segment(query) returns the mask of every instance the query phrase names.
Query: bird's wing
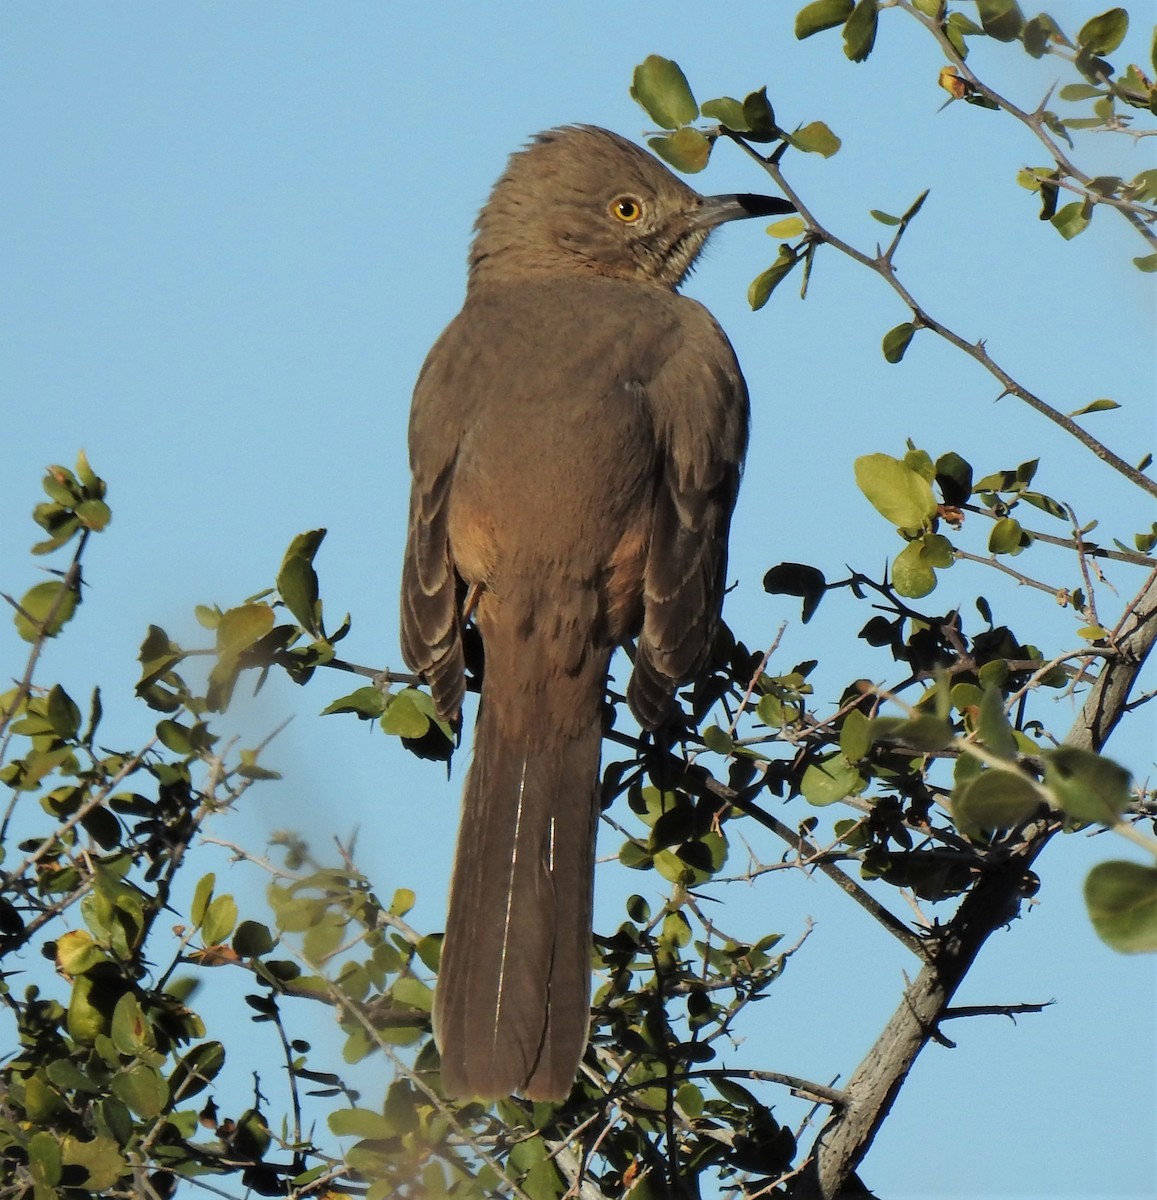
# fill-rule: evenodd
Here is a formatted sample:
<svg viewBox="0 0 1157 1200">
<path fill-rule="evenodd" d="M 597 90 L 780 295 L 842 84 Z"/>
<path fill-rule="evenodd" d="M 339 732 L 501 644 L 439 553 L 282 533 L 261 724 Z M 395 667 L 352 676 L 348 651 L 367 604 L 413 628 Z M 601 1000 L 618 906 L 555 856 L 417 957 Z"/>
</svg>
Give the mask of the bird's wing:
<svg viewBox="0 0 1157 1200">
<path fill-rule="evenodd" d="M 646 729 L 658 726 L 668 715 L 674 690 L 702 669 L 710 654 L 725 587 L 728 535 L 747 439 L 748 405 L 746 386 L 727 338 L 698 304 L 699 319 L 648 386 L 658 437 L 665 451 L 654 502 L 654 515 L 643 585 L 643 620 L 628 698 L 635 715 Z"/>
<path fill-rule="evenodd" d="M 455 397 L 448 330 L 430 352 L 416 385 L 409 430 L 412 483 L 407 540 L 402 575 L 401 616 L 402 655 L 411 669 L 422 674 L 430 685 L 439 716 L 449 721 L 457 716 L 466 689 L 460 611 L 461 583 L 452 560 L 449 535 L 450 496 L 461 433 L 463 415 Z"/>
</svg>

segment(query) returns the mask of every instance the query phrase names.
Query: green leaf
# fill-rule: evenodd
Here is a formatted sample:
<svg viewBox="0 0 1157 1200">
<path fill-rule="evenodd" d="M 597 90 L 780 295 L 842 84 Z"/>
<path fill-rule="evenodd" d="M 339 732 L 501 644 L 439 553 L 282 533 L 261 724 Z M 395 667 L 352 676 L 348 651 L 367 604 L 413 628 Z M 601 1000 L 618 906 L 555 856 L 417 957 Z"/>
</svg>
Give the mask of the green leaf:
<svg viewBox="0 0 1157 1200">
<path fill-rule="evenodd" d="M 800 790 L 805 799 L 814 806 L 825 806 L 843 799 L 862 790 L 865 781 L 854 765 L 847 760 L 842 753 L 834 753 L 809 764 L 800 780 Z"/>
<path fill-rule="evenodd" d="M 1094 401 L 1083 407 L 1073 411 L 1068 414 L 1071 418 L 1092 413 L 1117 409 L 1121 407 L 1119 403 L 1107 398 L 1103 398 Z"/>
<path fill-rule="evenodd" d="M 661 128 L 675 129 L 692 123 L 699 115 L 698 107 L 685 76 L 678 64 L 671 60 L 657 55 L 651 55 L 635 68 L 630 94 Z"/>
<path fill-rule="evenodd" d="M 818 153 L 827 159 L 837 153 L 842 144 L 840 139 L 823 121 L 813 121 L 789 135 L 787 139 L 792 146 L 804 152 Z"/>
<path fill-rule="evenodd" d="M 1076 747 L 1064 745 L 1045 753 L 1045 782 L 1057 805 L 1067 816 L 1082 822 L 1096 822 L 1108 825 L 1115 824 L 1132 802 L 1130 772 L 1109 758 Z"/>
<path fill-rule="evenodd" d="M 752 281 L 748 289 L 748 301 L 753 311 L 757 311 L 764 306 L 777 286 L 787 277 L 798 261 L 797 257 L 788 246 L 784 245 L 780 247 L 778 258 L 771 266 Z"/>
<path fill-rule="evenodd" d="M 900 218 L 875 209 L 869 210 L 869 215 L 882 224 L 889 226 L 898 226 L 902 223 Z"/>
<path fill-rule="evenodd" d="M 1017 0 L 977 0 L 978 12 L 983 30 L 989 36 L 1001 42 L 1011 42 L 1020 38 L 1025 22 Z"/>
<path fill-rule="evenodd" d="M 801 217 L 793 216 L 774 223 L 767 227 L 767 232 L 770 236 L 780 239 L 788 239 L 796 237 L 805 232 L 807 226 Z"/>
<path fill-rule="evenodd" d="M 70 740 L 76 736 L 81 722 L 81 714 L 78 707 L 58 683 L 51 688 L 45 701 L 45 714 L 50 725 L 57 736 L 65 740 Z"/>
<path fill-rule="evenodd" d="M 962 830 L 988 830 L 1013 828 L 1031 817 L 1042 803 L 1041 798 L 1029 780 L 1021 774 L 997 769 L 988 769 L 956 785 L 950 801 L 953 816 Z"/>
<path fill-rule="evenodd" d="M 716 725 L 712 725 L 703 730 L 702 738 L 705 748 L 709 751 L 725 756 L 730 755 L 736 746 L 733 737 Z"/>
<path fill-rule="evenodd" d="M 114 1077 L 111 1083 L 111 1089 L 114 1095 L 125 1104 L 138 1116 L 145 1120 L 152 1120 L 163 1111 L 169 1097 L 168 1087 L 163 1077 L 154 1069 L 143 1063 L 138 1063 Z"/>
<path fill-rule="evenodd" d="M 1093 98 L 1100 98 L 1107 94 L 1104 89 L 1083 83 L 1065 85 L 1061 88 L 1058 94 L 1061 99 L 1068 101 L 1076 101 Z"/>
<path fill-rule="evenodd" d="M 139 1004 L 132 992 L 125 992 L 118 1001 L 114 1009 L 110 1032 L 110 1036 L 114 1045 L 119 1052 L 130 1057 L 138 1057 L 153 1047 L 154 1042 L 151 1031 Z"/>
<path fill-rule="evenodd" d="M 1157 868 L 1126 861 L 1111 861 L 1098 864 L 1090 871 L 1085 884 L 1085 900 L 1095 932 L 1112 948 L 1123 953 L 1157 952 Z"/>
<path fill-rule="evenodd" d="M 226 1055 L 223 1045 L 216 1041 L 209 1041 L 193 1047 L 178 1063 L 170 1078 L 170 1086 L 175 1103 L 180 1103 L 205 1089 L 217 1075 L 225 1063 Z"/>
<path fill-rule="evenodd" d="M 20 601 L 21 611 L 14 613 L 14 623 L 20 638 L 34 644 L 41 636 L 55 637 L 74 614 L 79 601 L 79 593 L 61 580 L 49 580 L 33 586 Z"/>
<path fill-rule="evenodd" d="M 822 31 L 843 24 L 854 9 L 854 0 L 813 0 L 796 14 L 794 32 L 797 39 L 802 40 Z"/>
<path fill-rule="evenodd" d="M 128 1171 L 128 1166 L 115 1141 L 109 1136 L 98 1136 L 88 1141 L 83 1141 L 67 1133 L 61 1140 L 61 1159 L 64 1166 L 81 1168 L 85 1173 L 82 1186 L 88 1193 L 103 1192 L 112 1189 L 122 1175 Z"/>
<path fill-rule="evenodd" d="M 1004 711 L 1004 703 L 1001 691 L 995 686 L 989 685 L 984 687 L 978 714 L 977 729 L 981 743 L 993 754 L 1003 759 L 1011 761 L 1016 759 L 1017 747 L 1011 724 Z"/>
<path fill-rule="evenodd" d="M 209 873 L 200 878 L 196 886 L 192 903 L 190 909 L 190 919 L 194 927 L 200 927 L 204 919 L 207 908 L 212 897 L 215 881 L 215 873 Z"/>
<path fill-rule="evenodd" d="M 395 1136 L 395 1130 L 382 1113 L 364 1108 L 349 1108 L 335 1111 L 328 1116 L 328 1124 L 331 1132 L 338 1137 L 348 1136 L 363 1139 L 383 1140 Z"/>
<path fill-rule="evenodd" d="M 194 754 L 194 747 L 190 729 L 179 722 L 169 719 L 165 719 L 157 723 L 156 730 L 157 738 L 164 747 L 180 757 L 188 757 Z"/>
<path fill-rule="evenodd" d="M 78 453 L 76 469 L 76 478 L 89 496 L 104 497 L 106 490 L 105 483 L 91 468 L 86 452 L 82 449 Z"/>
<path fill-rule="evenodd" d="M 225 894 L 214 898 L 209 904 L 199 928 L 206 946 L 220 945 L 228 939 L 233 931 L 237 921 L 238 913 L 236 902 L 231 895 Z"/>
<path fill-rule="evenodd" d="M 422 737 L 426 732 L 430 723 L 429 707 L 432 702 L 427 694 L 412 688 L 406 688 L 388 697 L 386 707 L 380 721 L 381 727 L 385 733 L 410 739 Z"/>
<path fill-rule="evenodd" d="M 243 920 L 238 926 L 232 944 L 235 951 L 241 958 L 253 958 L 265 955 L 272 951 L 275 943 L 270 931 L 264 924 L 251 920 Z"/>
<path fill-rule="evenodd" d="M 1148 273 L 1157 272 L 1157 253 L 1149 255 L 1134 257 L 1132 261 L 1135 266 L 1143 272 Z"/>
<path fill-rule="evenodd" d="M 84 930 L 72 930 L 61 934 L 56 940 L 56 964 L 60 971 L 67 976 L 73 977 L 85 974 L 93 968 L 108 961 L 107 956 L 101 948 L 97 946 L 90 934 Z"/>
<path fill-rule="evenodd" d="M 935 571 L 930 563 L 923 556 L 921 543 L 913 540 L 896 557 L 892 564 L 891 581 L 894 588 L 901 596 L 911 599 L 917 599 L 927 595 L 933 591 L 936 585 Z"/>
<path fill-rule="evenodd" d="M 884 336 L 882 343 L 883 354 L 887 362 L 894 364 L 902 360 L 916 330 L 916 325 L 911 322 L 904 322 L 891 329 Z"/>
<path fill-rule="evenodd" d="M 953 740 L 953 730 L 950 722 L 943 718 L 927 713 L 908 718 L 878 717 L 870 721 L 869 734 L 873 742 L 887 742 L 894 743 L 925 753 L 934 752 L 948 746 Z"/>
<path fill-rule="evenodd" d="M 29 1171 L 35 1185 L 35 1200 L 48 1200 L 56 1195 L 54 1186 L 61 1181 L 61 1149 L 56 1135 L 45 1130 L 34 1133 L 28 1140 L 27 1149 Z"/>
<path fill-rule="evenodd" d="M 952 12 L 948 17 L 944 27 L 945 36 L 963 60 L 968 57 L 968 48 L 964 38 L 968 36 L 975 36 L 983 33 L 983 29 L 961 12 Z"/>
<path fill-rule="evenodd" d="M 750 131 L 744 112 L 743 102 L 731 97 L 721 97 L 702 103 L 701 108 L 702 116 L 716 121 L 727 129 L 741 133 Z"/>
<path fill-rule="evenodd" d="M 994 523 L 989 535 L 988 549 L 991 554 L 1007 554 L 1014 556 L 1022 552 L 1032 541 L 1031 535 L 1026 532 L 1015 518 L 1004 517 Z"/>
<path fill-rule="evenodd" d="M 362 719 L 376 719 L 382 715 L 387 705 L 387 697 L 377 686 L 367 685 L 334 701 L 323 710 L 321 715 L 344 713 L 353 713 Z"/>
<path fill-rule="evenodd" d="M 1088 226 L 1091 219 L 1092 205 L 1089 201 L 1075 201 L 1060 208 L 1049 220 L 1066 240 L 1070 240 L 1084 231 Z"/>
<path fill-rule="evenodd" d="M 108 506 L 103 500 L 95 499 L 87 499 L 77 504 L 75 511 L 76 515 L 81 525 L 95 532 L 103 531 L 111 520 L 111 512 Z"/>
<path fill-rule="evenodd" d="M 867 716 L 857 709 L 852 709 L 845 717 L 840 729 L 839 746 L 843 755 L 851 762 L 858 762 L 866 757 L 872 745 L 871 722 Z"/>
<path fill-rule="evenodd" d="M 663 941 L 676 948 L 683 948 L 690 944 L 692 937 L 692 929 L 685 915 L 680 911 L 671 911 L 664 917 L 660 936 Z"/>
<path fill-rule="evenodd" d="M 878 12 L 878 0 L 859 0 L 845 24 L 843 36 L 845 54 L 853 62 L 865 61 L 873 49 L 877 30 Z"/>
<path fill-rule="evenodd" d="M 774 113 L 766 93 L 766 86 L 746 96 L 743 102 L 743 115 L 751 137 L 759 141 L 771 141 L 779 134 L 775 121 Z"/>
<path fill-rule="evenodd" d="M 406 976 L 397 980 L 390 991 L 391 997 L 399 1003 L 425 1012 L 433 1012 L 433 993 L 427 985 L 413 976 Z"/>
<path fill-rule="evenodd" d="M 1098 56 L 1110 53 L 1118 48 L 1126 35 L 1129 24 L 1128 12 L 1123 8 L 1115 7 L 1091 19 L 1082 27 L 1077 35 L 1077 43 L 1084 54 Z"/>
<path fill-rule="evenodd" d="M 312 563 L 326 533 L 326 529 L 319 529 L 296 535 L 283 559 L 276 582 L 277 590 L 282 600 L 300 625 L 316 637 L 321 633 L 318 577 Z"/>
<path fill-rule="evenodd" d="M 697 129 L 684 127 L 672 134 L 655 137 L 648 139 L 648 144 L 656 153 L 677 170 L 687 173 L 698 173 L 705 168 L 709 160 L 712 144 L 709 138 Z"/>
<path fill-rule="evenodd" d="M 936 460 L 935 467 L 936 471 L 935 480 L 940 489 L 946 505 L 961 505 L 969 499 L 972 493 L 972 482 L 973 472 L 970 464 L 955 452 L 949 451 Z"/>
<path fill-rule="evenodd" d="M 877 511 L 898 528 L 906 530 L 919 530 L 929 524 L 937 512 L 938 506 L 931 487 L 927 480 L 900 461 L 882 452 L 856 458 L 854 468 L 857 485 Z"/>
<path fill-rule="evenodd" d="M 249 603 L 228 610 L 222 614 L 216 630 L 217 657 L 227 661 L 235 658 L 270 631 L 274 626 L 275 615 L 271 605 L 260 603 Z"/>
</svg>

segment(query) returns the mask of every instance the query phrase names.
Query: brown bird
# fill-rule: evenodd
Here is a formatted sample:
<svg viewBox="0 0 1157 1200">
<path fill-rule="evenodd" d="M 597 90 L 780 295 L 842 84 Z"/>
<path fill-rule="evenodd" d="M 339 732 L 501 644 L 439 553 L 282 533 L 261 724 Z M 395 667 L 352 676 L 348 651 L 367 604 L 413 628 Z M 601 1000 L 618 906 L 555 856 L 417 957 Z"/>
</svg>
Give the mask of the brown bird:
<svg viewBox="0 0 1157 1200">
<path fill-rule="evenodd" d="M 472 613 L 484 646 L 484 673 L 472 764 L 466 781 L 434 1017 L 446 1094 L 494 1098 L 517 1092 L 534 1099 L 563 1099 L 572 1085 L 588 1036 L 591 959 L 591 917 L 604 689 L 612 650 L 633 635 L 639 639 L 627 700 L 643 728 L 655 729 L 668 717 L 675 688 L 701 670 L 709 654 L 723 594 L 728 532 L 747 438 L 748 393 L 731 345 L 705 307 L 675 293 L 714 227 L 733 219 L 791 211 L 786 201 L 758 196 L 702 197 L 638 147 L 603 129 L 579 125 L 545 132 L 512 158 L 477 220 L 465 305 L 431 350 L 417 381 L 408 433 L 413 483 L 401 598 L 404 660 L 427 679 L 440 717 L 457 718 L 465 690 L 462 626 Z"/>
</svg>

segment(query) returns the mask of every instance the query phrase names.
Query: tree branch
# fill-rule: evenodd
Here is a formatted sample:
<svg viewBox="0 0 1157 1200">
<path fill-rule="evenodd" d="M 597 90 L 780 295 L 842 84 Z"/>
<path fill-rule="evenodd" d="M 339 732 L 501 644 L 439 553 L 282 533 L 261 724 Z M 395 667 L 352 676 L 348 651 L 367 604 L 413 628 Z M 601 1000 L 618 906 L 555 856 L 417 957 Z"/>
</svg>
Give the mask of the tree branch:
<svg viewBox="0 0 1157 1200">
<path fill-rule="evenodd" d="M 872 1143 L 915 1060 L 949 1010 L 949 1002 L 990 935 L 1017 916 L 1024 891 L 1025 874 L 1051 837 L 1056 825 L 1043 820 L 1029 827 L 1017 852 L 984 873 L 937 940 L 931 943 L 933 957 L 907 989 L 892 1018 L 846 1086 L 847 1107 L 832 1116 L 817 1140 L 809 1167 L 788 1192 L 792 1200 L 835 1200 Z M 1157 639 L 1157 573 L 1152 575 L 1132 606 L 1119 640 L 1120 657 L 1106 661 L 1065 740 L 1066 744 L 1099 752 L 1127 709 L 1129 695 Z"/>
</svg>

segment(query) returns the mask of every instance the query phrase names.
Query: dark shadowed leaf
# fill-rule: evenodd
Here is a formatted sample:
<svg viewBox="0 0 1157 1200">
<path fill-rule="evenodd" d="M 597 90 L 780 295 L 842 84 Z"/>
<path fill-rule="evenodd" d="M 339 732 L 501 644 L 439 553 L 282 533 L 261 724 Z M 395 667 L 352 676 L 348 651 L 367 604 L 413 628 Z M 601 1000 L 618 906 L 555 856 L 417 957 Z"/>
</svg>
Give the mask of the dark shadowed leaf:
<svg viewBox="0 0 1157 1200">
<path fill-rule="evenodd" d="M 904 322 L 889 330 L 884 336 L 882 343 L 882 348 L 885 359 L 890 363 L 895 364 L 902 360 L 916 330 L 915 324 L 908 322 Z"/>
<path fill-rule="evenodd" d="M 1083 54 L 1096 56 L 1110 53 L 1118 48 L 1126 35 L 1129 24 L 1128 12 L 1123 8 L 1115 7 L 1091 19 L 1082 27 L 1077 35 L 1077 42 Z"/>
<path fill-rule="evenodd" d="M 844 52 L 852 62 L 863 62 L 869 56 L 873 48 L 877 30 L 878 12 L 878 0 L 858 0 L 844 27 Z"/>
<path fill-rule="evenodd" d="M 796 15 L 794 29 L 796 38 L 802 40 L 824 30 L 843 24 L 854 9 L 854 0 L 814 0 L 799 11 Z"/>
<path fill-rule="evenodd" d="M 1007 42 L 1016 41 L 1021 34 L 1024 24 L 1024 17 L 1016 0 L 977 0 L 978 13 L 984 32 L 998 41 Z"/>
<path fill-rule="evenodd" d="M 972 469 L 970 464 L 956 453 L 950 451 L 939 457 L 935 464 L 935 481 L 940 490 L 946 504 L 956 506 L 962 505 L 970 498 L 972 490 Z"/>
<path fill-rule="evenodd" d="M 805 624 L 814 613 L 826 590 L 826 578 L 820 570 L 807 564 L 784 562 L 770 569 L 764 576 L 763 587 L 769 593 L 797 596 L 803 598 L 802 619 Z"/>
</svg>

